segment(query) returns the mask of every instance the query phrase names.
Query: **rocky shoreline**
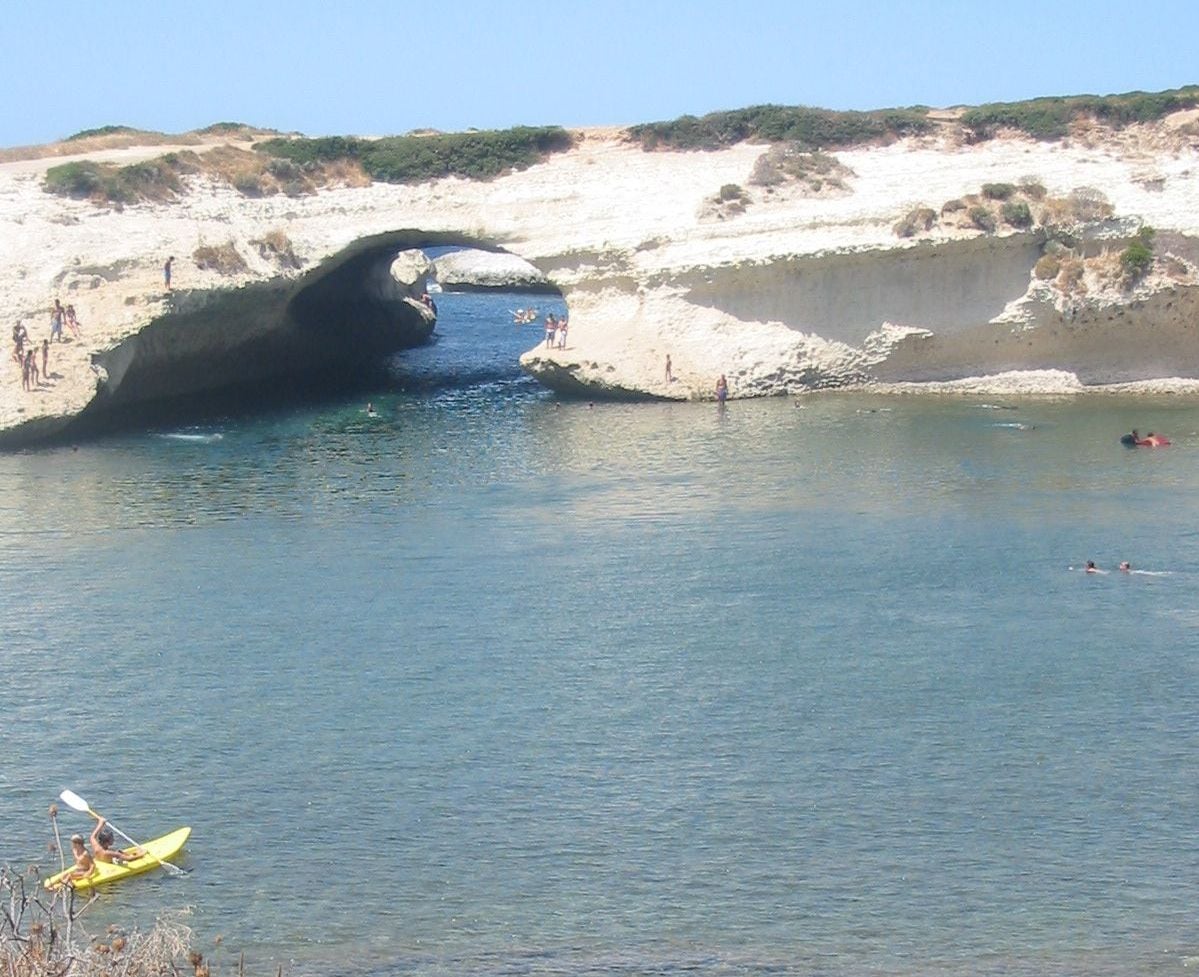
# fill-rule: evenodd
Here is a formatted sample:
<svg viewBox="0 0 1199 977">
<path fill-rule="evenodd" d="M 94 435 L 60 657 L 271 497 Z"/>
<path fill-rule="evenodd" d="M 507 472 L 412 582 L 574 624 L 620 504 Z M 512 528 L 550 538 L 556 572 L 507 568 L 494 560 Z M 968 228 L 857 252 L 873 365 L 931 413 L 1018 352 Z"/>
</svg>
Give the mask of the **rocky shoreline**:
<svg viewBox="0 0 1199 977">
<path fill-rule="evenodd" d="M 47 336 L 54 297 L 78 308 L 83 336 L 50 347 L 48 375 L 30 392 L 13 364 L 0 381 L 0 447 L 15 448 L 68 432 L 77 418 L 242 381 L 282 384 L 299 375 L 345 370 L 424 339 L 433 321 L 420 296 L 433 273 L 444 287 L 524 287 L 560 291 L 569 305 L 571 328 L 567 349 L 530 349 L 521 367 L 553 390 L 588 396 L 711 399 L 717 376 L 727 375 L 731 397 L 768 396 L 851 386 L 926 385 L 929 390 L 1009 389 L 1024 394 L 1118 390 L 1193 393 L 1199 373 L 1199 131 L 1194 113 L 1112 133 L 1097 127 L 1064 141 L 1040 142 L 1012 133 L 972 146 L 948 128 L 936 135 L 837 152 L 837 188 L 751 183 L 767 147 L 742 144 L 711 152 L 647 152 L 610 129 L 576 132 L 574 149 L 495 180 L 331 186 L 303 196 L 248 197 L 201 175 L 175 200 L 110 207 L 47 194 L 41 180 L 62 155 L 0 163 L 0 294 L 13 325 L 22 320 L 38 348 Z M 422 272 L 397 274 L 392 264 L 403 250 L 451 246 L 487 251 L 488 268 L 460 271 L 443 257 Z M 170 150 L 159 145 L 94 151 L 87 157 L 136 162 Z M 1131 274 L 1125 256 L 1141 240 L 1148 241 L 1149 258 Z M 173 290 L 163 288 L 164 257 L 176 256 Z"/>
</svg>

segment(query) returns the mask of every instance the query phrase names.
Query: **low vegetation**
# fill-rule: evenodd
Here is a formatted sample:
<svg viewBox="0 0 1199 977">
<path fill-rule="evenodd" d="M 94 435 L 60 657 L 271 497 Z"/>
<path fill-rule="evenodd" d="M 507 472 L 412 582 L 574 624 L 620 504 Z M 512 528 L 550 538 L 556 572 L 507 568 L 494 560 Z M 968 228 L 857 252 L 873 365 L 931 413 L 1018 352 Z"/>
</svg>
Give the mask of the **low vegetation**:
<svg viewBox="0 0 1199 977">
<path fill-rule="evenodd" d="M 0 972 L 9 977 L 178 977 L 189 973 L 195 977 L 211 977 L 215 972 L 201 954 L 192 949 L 193 935 L 180 914 L 165 915 L 147 932 L 111 925 L 101 930 L 89 931 L 85 915 L 98 896 L 93 892 L 89 900 L 69 889 L 50 894 L 43 891 L 36 874 L 21 875 L 6 869 L 0 872 Z M 238 971 L 243 970 L 239 959 L 235 965 Z"/>
<path fill-rule="evenodd" d="M 1079 187 L 1063 197 L 1049 197 L 1043 184 L 1036 177 L 1025 177 L 1015 183 L 1001 182 L 984 184 L 977 193 L 946 201 L 940 208 L 940 223 L 945 228 L 972 229 L 992 233 L 1002 224 L 1018 230 L 1040 227 L 1052 241 L 1071 241 L 1079 225 L 1105 220 L 1113 215 L 1113 208 L 1103 193 L 1092 187 Z M 912 211 L 892 228 L 898 237 L 910 237 L 931 227 L 937 221 L 927 219 L 931 210 L 921 207 Z"/>
<path fill-rule="evenodd" d="M 512 170 L 523 169 L 573 145 L 571 135 L 559 127 L 519 128 L 502 131 L 441 135 L 391 137 L 375 140 L 341 137 L 316 139 L 274 138 L 256 144 L 252 150 L 226 145 L 199 154 L 187 150 L 124 167 L 87 160 L 73 162 L 49 168 L 43 187 L 49 193 L 120 207 L 146 201 L 159 202 L 173 200 L 185 190 L 183 176 L 200 175 L 230 186 L 249 198 L 276 195 L 302 196 L 328 185 L 363 186 L 375 181 L 408 183 L 448 176 L 484 180 Z M 207 134 L 247 134 L 255 131 L 239 123 L 218 123 L 200 132 Z M 78 138 L 114 132 L 119 126 L 78 134 Z"/>
<path fill-rule="evenodd" d="M 1072 123 L 1082 119 L 1091 119 L 1118 129 L 1133 123 L 1156 121 L 1174 112 L 1199 105 L 1199 86 L 1187 86 L 1182 88 L 1151 93 L 1137 92 L 1105 96 L 1084 95 L 1065 97 L 1046 97 L 1017 102 L 991 103 L 968 109 L 962 115 L 960 120 L 973 140 L 989 139 L 1002 129 L 1015 129 L 1040 140 L 1057 140 L 1066 136 Z"/>
<path fill-rule="evenodd" d="M 847 180 L 854 175 L 853 171 L 834 156 L 823 152 L 807 150 L 801 143 L 788 142 L 773 145 L 756 160 L 748 182 L 752 185 L 770 189 L 787 184 L 802 184 L 805 189 L 813 193 L 819 193 L 826 190 L 849 191 Z"/>
<path fill-rule="evenodd" d="M 130 135 L 137 134 L 143 131 L 128 126 L 120 125 L 106 125 L 100 127 L 82 130 L 66 137 L 64 141 L 70 142 L 99 137 L 117 135 Z"/>
<path fill-rule="evenodd" d="M 450 176 L 479 180 L 487 180 L 513 170 L 523 170 L 541 161 L 551 154 L 572 148 L 573 138 L 561 127 L 517 127 L 509 130 L 445 134 L 397 136 L 371 140 L 354 137 L 336 137 L 287 139 L 277 138 L 255 144 L 255 149 L 269 156 L 288 161 L 302 168 L 353 161 L 373 180 L 391 183 L 413 183 Z"/>
<path fill-rule="evenodd" d="M 275 264 L 282 269 L 299 269 L 303 263 L 295 253 L 293 243 L 283 230 L 276 229 L 269 232 L 261 238 L 249 242 L 258 249 L 260 257 Z"/>
<path fill-rule="evenodd" d="M 681 150 L 716 150 L 747 141 L 796 143 L 807 149 L 836 149 L 930 132 L 934 126 L 924 108 L 894 109 L 871 111 L 837 111 L 801 106 L 762 105 L 742 109 L 710 113 L 701 117 L 686 115 L 671 121 L 654 122 L 631 126 L 626 131 L 626 137 L 649 151 L 660 149 Z"/>
<path fill-rule="evenodd" d="M 1016 191 L 1015 185 L 1010 183 L 987 183 L 982 186 L 981 190 L 982 196 L 989 200 L 1004 201 L 1009 200 Z"/>
<path fill-rule="evenodd" d="M 1034 222 L 1033 216 L 1028 203 L 1022 200 L 1005 200 L 1000 208 L 1000 216 L 1005 223 L 1017 229 L 1023 229 L 1031 227 Z"/>
<path fill-rule="evenodd" d="M 161 202 L 173 199 L 183 190 L 182 176 L 200 170 L 198 158 L 193 152 L 170 153 L 151 160 L 121 167 L 85 160 L 62 164 L 48 169 L 43 188 L 53 194 L 91 200 L 97 203 L 121 205 L 147 201 Z"/>
<path fill-rule="evenodd" d="M 705 202 L 701 212 L 701 218 L 714 218 L 720 220 L 726 220 L 744 213 L 751 202 L 750 196 L 744 188 L 737 184 L 730 184 L 721 185 L 717 193 Z"/>
<path fill-rule="evenodd" d="M 1049 281 L 1055 279 L 1059 274 L 1061 267 L 1061 260 L 1056 254 L 1044 254 L 1038 260 L 1034 268 L 1034 275 L 1038 280 Z"/>
<path fill-rule="evenodd" d="M 229 276 L 244 272 L 249 269 L 247 263 L 232 241 L 219 245 L 202 245 L 195 250 L 192 256 L 197 268 L 201 270 L 210 270 L 224 276 Z"/>
<path fill-rule="evenodd" d="M 1126 282 L 1131 283 L 1139 280 L 1152 266 L 1154 259 L 1153 245 L 1156 234 L 1155 229 L 1145 224 L 1140 229 L 1137 235 L 1122 252 L 1118 258 Z"/>
<path fill-rule="evenodd" d="M 929 207 L 918 207 L 909 212 L 904 218 L 897 222 L 893 229 L 895 234 L 902 239 L 912 237 L 921 232 L 930 230 L 937 221 L 937 213 Z"/>
<path fill-rule="evenodd" d="M 972 225 L 978 229 L 988 233 L 994 232 L 997 226 L 995 216 L 990 208 L 980 205 L 976 205 L 968 209 L 967 214 Z"/>
</svg>

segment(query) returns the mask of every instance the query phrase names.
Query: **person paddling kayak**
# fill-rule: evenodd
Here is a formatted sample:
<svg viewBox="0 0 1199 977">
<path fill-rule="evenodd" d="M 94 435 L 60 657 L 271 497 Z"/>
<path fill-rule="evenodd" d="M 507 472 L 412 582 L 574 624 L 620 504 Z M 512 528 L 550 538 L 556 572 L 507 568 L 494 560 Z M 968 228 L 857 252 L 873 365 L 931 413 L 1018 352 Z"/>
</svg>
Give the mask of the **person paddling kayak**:
<svg viewBox="0 0 1199 977">
<path fill-rule="evenodd" d="M 139 847 L 123 850 L 113 848 L 114 835 L 105 818 L 100 817 L 91 836 L 92 853 L 95 860 L 114 864 L 123 865 L 140 857 L 145 854 L 144 849 Z"/>
</svg>

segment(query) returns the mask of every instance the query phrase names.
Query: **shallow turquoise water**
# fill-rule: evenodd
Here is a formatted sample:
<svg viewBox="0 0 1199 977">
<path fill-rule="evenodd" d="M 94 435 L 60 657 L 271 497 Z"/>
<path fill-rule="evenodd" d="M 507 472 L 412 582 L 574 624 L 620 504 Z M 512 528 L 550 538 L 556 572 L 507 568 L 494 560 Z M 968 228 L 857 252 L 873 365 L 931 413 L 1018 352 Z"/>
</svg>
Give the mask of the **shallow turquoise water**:
<svg viewBox="0 0 1199 977">
<path fill-rule="evenodd" d="M 137 837 L 192 823 L 186 879 L 154 877 L 106 892 L 93 925 L 190 904 L 202 947 L 219 936 L 262 972 L 420 974 L 1182 974 L 1194 955 L 1199 707 L 1198 406 L 1179 401 L 932 399 L 849 396 L 734 404 L 616 405 L 557 401 L 512 374 L 510 351 L 536 340 L 506 323 L 504 298 L 442 296 L 445 340 L 408 367 L 422 378 L 372 397 L 380 417 L 337 403 L 179 429 L 126 434 L 68 449 L 0 456 L 1 861 L 49 865 L 47 805 L 69 785 Z M 1116 439 L 1131 426 L 1170 433 L 1172 449 L 1127 451 Z M 1110 569 L 1123 559 L 1158 575 L 1071 572 L 1089 558 Z M 429 380 L 447 362 L 464 383 Z M 84 830 L 85 819 L 64 812 L 63 829 Z"/>
</svg>

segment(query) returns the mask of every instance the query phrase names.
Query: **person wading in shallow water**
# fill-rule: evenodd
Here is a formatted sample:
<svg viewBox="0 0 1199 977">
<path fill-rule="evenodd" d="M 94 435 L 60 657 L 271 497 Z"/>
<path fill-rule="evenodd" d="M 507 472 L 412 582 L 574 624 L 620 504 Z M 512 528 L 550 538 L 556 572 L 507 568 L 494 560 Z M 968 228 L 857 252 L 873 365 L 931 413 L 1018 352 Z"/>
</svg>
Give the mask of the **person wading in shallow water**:
<svg viewBox="0 0 1199 977">
<path fill-rule="evenodd" d="M 715 392 L 718 403 L 723 405 L 727 399 L 728 391 L 728 387 L 727 380 L 724 374 L 721 374 L 716 384 Z"/>
</svg>

